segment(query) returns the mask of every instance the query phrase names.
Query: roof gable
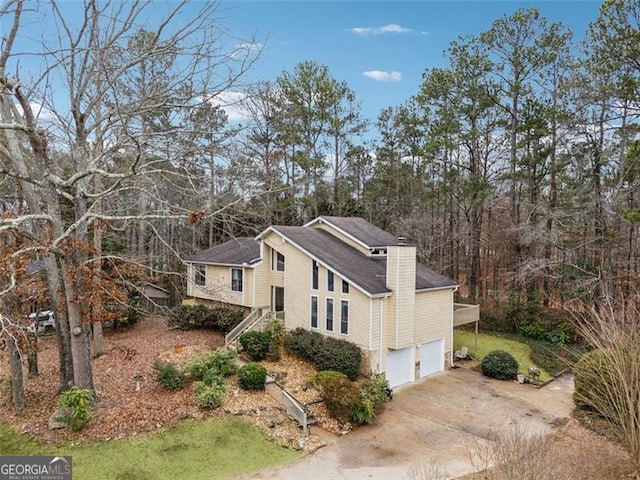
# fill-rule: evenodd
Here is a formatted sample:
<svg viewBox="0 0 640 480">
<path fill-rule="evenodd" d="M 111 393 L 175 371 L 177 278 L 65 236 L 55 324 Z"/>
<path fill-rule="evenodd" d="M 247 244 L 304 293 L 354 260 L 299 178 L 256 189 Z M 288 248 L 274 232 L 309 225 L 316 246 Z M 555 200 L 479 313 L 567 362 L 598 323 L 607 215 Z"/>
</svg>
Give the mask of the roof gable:
<svg viewBox="0 0 640 480">
<path fill-rule="evenodd" d="M 373 258 L 366 255 L 346 244 L 323 229 L 299 227 L 274 226 L 267 229 L 285 237 L 292 243 L 330 268 L 368 294 L 374 296 L 392 293 L 386 284 L 386 258 Z M 416 291 L 453 287 L 458 284 L 454 281 L 439 274 L 424 264 L 416 263 L 416 280 L 415 287 Z"/>
<path fill-rule="evenodd" d="M 283 236 L 300 249 L 318 260 L 368 294 L 373 295 L 387 294 L 392 292 L 386 287 L 386 269 L 384 261 L 373 259 L 367 256 L 335 237 L 325 230 L 313 228 L 282 226 L 274 226 L 267 229 Z"/>
<path fill-rule="evenodd" d="M 381 229 L 362 218 L 358 217 L 347 217 L 321 216 L 306 224 L 305 227 L 313 225 L 317 223 L 324 223 L 330 226 L 352 238 L 367 248 L 374 248 L 398 244 L 398 239 L 393 235 Z"/>
</svg>

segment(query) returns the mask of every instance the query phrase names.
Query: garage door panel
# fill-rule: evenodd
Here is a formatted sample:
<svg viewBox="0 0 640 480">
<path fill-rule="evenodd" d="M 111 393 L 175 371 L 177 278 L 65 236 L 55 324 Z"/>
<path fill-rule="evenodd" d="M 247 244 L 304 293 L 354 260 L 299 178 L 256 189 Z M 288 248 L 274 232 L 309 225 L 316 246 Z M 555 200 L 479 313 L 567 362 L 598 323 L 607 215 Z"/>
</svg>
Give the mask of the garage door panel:
<svg viewBox="0 0 640 480">
<path fill-rule="evenodd" d="M 420 345 L 420 378 L 439 372 L 444 370 L 444 340 L 436 340 L 438 341 L 428 342 Z"/>
<path fill-rule="evenodd" d="M 414 382 L 415 378 L 415 347 L 410 347 L 401 350 L 391 351 L 387 354 L 387 359 L 386 378 L 389 382 L 391 388 L 393 388 L 408 383 Z"/>
</svg>

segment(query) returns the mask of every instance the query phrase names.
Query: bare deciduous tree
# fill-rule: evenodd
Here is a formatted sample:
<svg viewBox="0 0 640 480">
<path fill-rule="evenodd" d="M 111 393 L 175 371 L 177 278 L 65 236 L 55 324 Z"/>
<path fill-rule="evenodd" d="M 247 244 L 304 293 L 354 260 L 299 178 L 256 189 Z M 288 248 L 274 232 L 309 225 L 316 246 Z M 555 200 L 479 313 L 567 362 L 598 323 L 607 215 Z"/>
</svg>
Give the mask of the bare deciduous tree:
<svg viewBox="0 0 640 480">
<path fill-rule="evenodd" d="M 91 361 L 91 320 L 82 314 L 86 292 L 92 288 L 77 272 L 101 260 L 89 247 L 101 233 L 125 231 L 130 224 L 145 225 L 144 236 L 164 233 L 156 227 L 159 223 L 186 222 L 204 199 L 199 171 L 190 170 L 180 160 L 185 152 L 162 148 L 171 135 L 177 135 L 190 124 L 182 121 L 193 108 L 238 84 L 241 75 L 253 61 L 253 53 L 227 32 L 219 21 L 219 3 L 203 2 L 198 12 L 186 1 L 160 7 L 152 1 L 85 1 L 80 15 L 55 2 L 29 2 L 15 0 L 5 3 L 1 15 L 12 20 L 12 28 L 2 43 L 0 54 L 0 131 L 4 140 L 0 146 L 0 176 L 11 180 L 24 198 L 14 216 L 0 219 L 0 232 L 22 229 L 30 232 L 30 242 L 24 252 L 43 258 L 53 308 L 57 314 L 62 390 L 73 384 L 81 388 L 93 388 Z M 42 15 L 48 28 L 37 51 L 25 51 L 15 48 L 33 15 Z M 145 206 L 134 210 L 126 199 L 144 197 Z M 26 54 L 41 59 L 35 68 L 32 62 L 20 62 Z M 182 193 L 168 198 L 163 193 L 173 187 Z M 202 208 L 204 217 L 217 213 Z M 190 205 L 184 199 L 195 199 Z"/>
<path fill-rule="evenodd" d="M 635 478 L 640 478 L 640 307 L 637 293 L 624 302 L 614 303 L 610 301 L 599 302 L 587 309 L 579 319 L 579 331 L 583 338 L 598 351 L 598 368 L 590 369 L 576 391 L 577 400 L 589 404 L 612 425 L 636 471 Z"/>
</svg>

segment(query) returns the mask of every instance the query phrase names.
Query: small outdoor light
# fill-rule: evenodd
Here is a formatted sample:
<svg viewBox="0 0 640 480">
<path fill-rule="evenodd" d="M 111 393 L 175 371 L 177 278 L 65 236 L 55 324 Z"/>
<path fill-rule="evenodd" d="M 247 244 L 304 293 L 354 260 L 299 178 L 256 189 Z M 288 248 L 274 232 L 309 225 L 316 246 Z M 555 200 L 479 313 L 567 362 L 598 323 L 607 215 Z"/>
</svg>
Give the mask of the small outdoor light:
<svg viewBox="0 0 640 480">
<path fill-rule="evenodd" d="M 141 389 L 141 384 L 143 377 L 142 373 L 138 372 L 134 374 L 133 378 L 135 382 L 135 391 L 140 391 Z"/>
</svg>

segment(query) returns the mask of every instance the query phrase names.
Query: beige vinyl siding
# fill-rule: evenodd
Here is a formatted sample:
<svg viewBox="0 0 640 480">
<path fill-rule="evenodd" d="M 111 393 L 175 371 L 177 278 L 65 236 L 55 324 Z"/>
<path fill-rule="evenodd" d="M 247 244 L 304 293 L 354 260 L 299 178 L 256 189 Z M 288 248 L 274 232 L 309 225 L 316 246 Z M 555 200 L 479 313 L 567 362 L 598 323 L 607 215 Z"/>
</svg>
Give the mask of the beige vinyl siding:
<svg viewBox="0 0 640 480">
<path fill-rule="evenodd" d="M 350 237 L 337 230 L 332 226 L 325 223 L 319 223 L 317 222 L 311 226 L 314 228 L 319 228 L 326 231 L 343 242 L 356 249 L 365 255 L 369 255 L 369 250 L 361 244 L 357 242 Z"/>
<path fill-rule="evenodd" d="M 278 237 L 274 235 L 270 242 L 263 242 L 263 261 L 255 267 L 255 284 L 256 288 L 255 299 L 255 308 L 271 308 L 271 286 L 284 286 L 284 276 L 288 268 L 288 260 L 284 251 L 277 246 L 282 242 Z M 273 248 L 285 255 L 285 272 L 271 271 L 271 258 Z"/>
<path fill-rule="evenodd" d="M 252 268 L 244 268 L 243 279 L 244 301 L 244 306 L 255 307 L 255 299 L 254 295 L 255 283 L 255 270 Z"/>
<path fill-rule="evenodd" d="M 249 273 L 252 269 L 240 267 L 205 265 L 206 271 L 205 286 L 197 286 L 194 281 L 195 267 L 192 263 L 188 265 L 188 277 L 187 294 L 192 297 L 250 307 L 252 306 L 253 293 L 248 294 L 247 291 L 252 291 L 253 275 Z M 236 292 L 231 290 L 231 268 L 241 268 L 243 271 L 243 292 Z"/>
<path fill-rule="evenodd" d="M 326 335 L 347 340 L 355 343 L 365 350 L 369 351 L 369 297 L 350 285 L 349 293 L 342 293 L 342 277 L 334 271 L 334 291 L 327 291 L 327 268 L 319 262 L 319 276 L 318 289 L 312 289 L 312 258 L 288 242 L 282 242 L 281 237 L 272 231 L 263 239 L 266 245 L 277 250 L 285 255 L 285 272 L 284 277 L 285 299 L 285 325 L 288 330 L 299 327 L 310 329 L 311 305 L 311 295 L 318 296 L 318 331 Z M 349 300 L 349 333 L 345 335 L 340 333 L 340 310 L 341 300 Z M 326 332 L 326 298 L 334 298 L 334 327 L 333 332 Z M 279 280 L 272 276 L 268 281 Z"/>
<path fill-rule="evenodd" d="M 309 328 L 310 322 L 310 303 L 311 261 L 301 252 L 274 232 L 270 232 L 263 240 L 264 244 L 264 263 L 269 263 L 266 267 L 270 269 L 271 248 L 285 255 L 285 272 L 279 272 L 269 271 L 265 277 L 267 288 L 270 292 L 272 286 L 284 286 L 285 318 L 285 328 L 291 329 L 299 326 Z M 323 301 L 319 299 L 319 324 L 322 325 L 324 312 Z"/>
<path fill-rule="evenodd" d="M 431 341 L 440 339 L 444 339 L 445 343 L 445 360 L 449 362 L 452 346 L 453 324 L 452 326 L 453 305 L 453 289 L 438 290 L 422 292 L 416 294 L 415 312 L 415 340 L 418 345 Z"/>
<path fill-rule="evenodd" d="M 387 344 L 388 348 L 400 349 L 414 344 L 415 288 L 416 248 L 411 246 L 389 246 L 387 261 L 387 286 L 394 292 L 387 303 L 389 303 L 387 321 Z"/>
<path fill-rule="evenodd" d="M 255 302 L 254 306 L 257 308 L 268 308 L 270 305 L 270 271 L 269 262 L 263 260 L 263 261 L 254 267 L 254 296 Z"/>
</svg>

